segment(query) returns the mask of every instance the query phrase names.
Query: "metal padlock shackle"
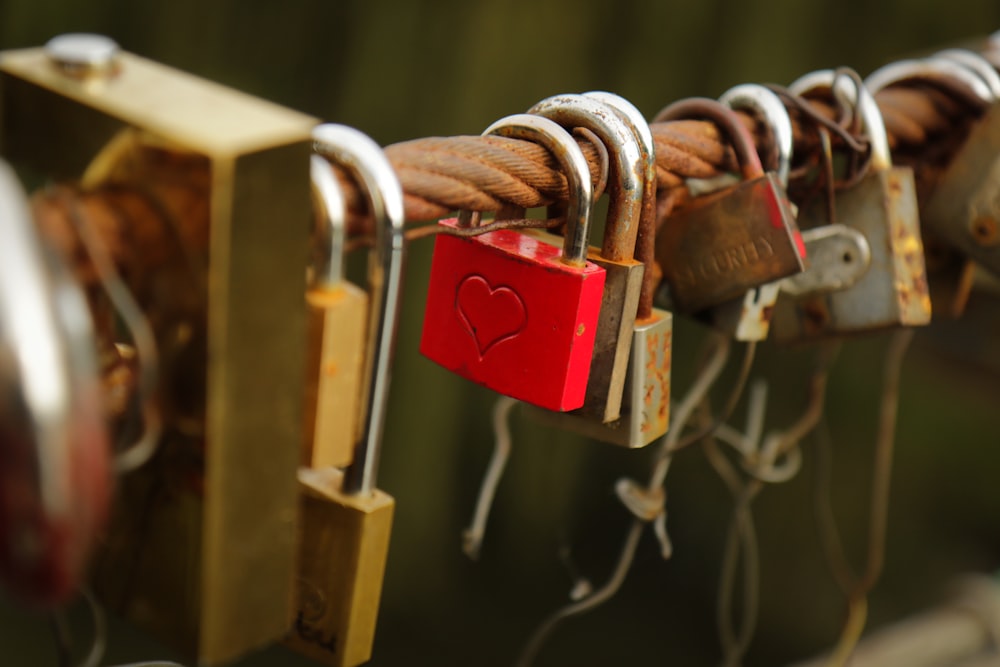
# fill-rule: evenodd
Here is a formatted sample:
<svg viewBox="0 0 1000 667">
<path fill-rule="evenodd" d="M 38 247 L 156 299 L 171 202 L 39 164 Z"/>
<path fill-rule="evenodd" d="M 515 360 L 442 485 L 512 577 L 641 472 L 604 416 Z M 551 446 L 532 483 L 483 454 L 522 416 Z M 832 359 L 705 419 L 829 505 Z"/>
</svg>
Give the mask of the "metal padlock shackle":
<svg viewBox="0 0 1000 667">
<path fill-rule="evenodd" d="M 0 407 L 4 465 L 0 473 L 31 479 L 24 487 L 36 490 L 38 496 L 18 508 L 2 506 L 7 521 L 1 538 L 4 567 L 15 570 L 17 592 L 47 604 L 65 601 L 75 588 L 96 531 L 105 518 L 111 485 L 110 445 L 101 407 L 101 387 L 91 315 L 82 291 L 63 266 L 50 266 L 34 226 L 24 192 L 12 169 L 0 159 L 0 233 L 5 258 L 0 264 L 0 352 L 5 359 L 2 392 L 5 399 L 16 398 Z M 52 535 L 61 535 L 62 544 L 53 544 Z"/>
<path fill-rule="evenodd" d="M 936 52 L 931 58 L 935 60 L 946 59 L 960 64 L 976 73 L 989 89 L 994 99 L 1000 98 L 1000 75 L 991 62 L 979 53 L 965 49 L 952 48 Z"/>
<path fill-rule="evenodd" d="M 978 71 L 952 57 L 941 55 L 936 55 L 929 58 L 901 60 L 886 65 L 872 72 L 864 81 L 865 85 L 872 94 L 898 83 L 910 80 L 924 80 L 940 85 L 983 106 L 989 106 L 996 98 L 996 94 Z"/>
<path fill-rule="evenodd" d="M 346 243 L 346 220 L 347 216 L 346 203 L 343 191 L 328 162 L 318 154 L 312 154 L 310 158 L 310 175 L 317 211 L 328 228 L 330 236 L 329 254 L 323 257 L 323 262 L 316 269 L 314 280 L 321 283 L 333 284 L 343 279 L 344 273 L 343 251 Z"/>
<path fill-rule="evenodd" d="M 503 118 L 493 123 L 483 132 L 483 136 L 492 135 L 527 140 L 541 145 L 551 152 L 559 163 L 567 181 L 569 196 L 566 218 L 566 230 L 560 261 L 570 266 L 581 266 L 586 265 L 591 214 L 594 196 L 589 166 L 583 153 L 575 139 L 558 123 L 542 116 L 530 114 L 515 114 Z"/>
<path fill-rule="evenodd" d="M 644 167 L 643 182 L 642 208 L 638 225 L 634 256 L 645 261 L 644 287 L 640 292 L 640 300 L 636 316 L 641 319 L 649 316 L 652 311 L 655 289 L 644 289 L 655 274 L 650 263 L 655 262 L 655 235 L 657 179 L 656 175 L 655 144 L 649 125 L 638 108 L 622 96 L 606 91 L 588 91 L 584 96 L 601 102 L 609 106 L 626 122 L 637 139 L 641 150 Z M 646 252 L 639 246 L 644 243 L 649 245 Z"/>
<path fill-rule="evenodd" d="M 654 122 L 693 119 L 707 119 L 716 125 L 727 137 L 736 155 L 743 180 L 751 180 L 764 177 L 765 173 L 750 132 L 738 119 L 730 108 L 715 100 L 707 98 L 687 98 L 673 103 L 662 109 L 654 118 Z"/>
<path fill-rule="evenodd" d="M 856 85 L 850 77 L 838 75 L 835 70 L 827 69 L 812 72 L 804 75 L 790 84 L 788 88 L 792 94 L 805 97 L 811 92 L 818 89 L 828 89 L 834 95 L 855 107 L 861 118 L 862 125 L 867 134 L 870 147 L 870 167 L 876 170 L 887 170 L 892 167 L 892 163 L 887 134 L 883 118 L 872 94 L 865 84 Z"/>
<path fill-rule="evenodd" d="M 369 313 L 362 380 L 363 384 L 360 431 L 357 435 L 353 461 L 344 474 L 344 491 L 349 494 L 370 493 L 374 488 L 386 412 L 392 359 L 398 323 L 405 242 L 403 224 L 405 219 L 403 193 L 399 180 L 381 147 L 365 134 L 348 126 L 324 123 L 312 131 L 315 152 L 348 170 L 366 194 L 375 224 L 375 242 L 368 256 Z"/>
<path fill-rule="evenodd" d="M 557 95 L 542 100 L 529 109 L 528 113 L 548 118 L 565 127 L 581 126 L 591 130 L 608 146 L 611 171 L 608 188 L 611 193 L 607 216 L 615 224 L 606 227 L 600 256 L 613 260 L 631 259 L 634 255 L 635 243 L 642 214 L 642 198 L 645 170 L 642 147 L 633 131 L 615 108 L 596 99 L 582 95 Z M 586 239 L 577 238 L 573 243 L 586 245 Z"/>
<path fill-rule="evenodd" d="M 793 150 L 793 132 L 791 120 L 786 108 L 777 94 L 761 84 L 748 83 L 732 87 L 719 97 L 719 102 L 731 108 L 751 111 L 761 118 L 770 131 L 777 154 L 776 174 L 781 185 L 787 189 Z"/>
</svg>

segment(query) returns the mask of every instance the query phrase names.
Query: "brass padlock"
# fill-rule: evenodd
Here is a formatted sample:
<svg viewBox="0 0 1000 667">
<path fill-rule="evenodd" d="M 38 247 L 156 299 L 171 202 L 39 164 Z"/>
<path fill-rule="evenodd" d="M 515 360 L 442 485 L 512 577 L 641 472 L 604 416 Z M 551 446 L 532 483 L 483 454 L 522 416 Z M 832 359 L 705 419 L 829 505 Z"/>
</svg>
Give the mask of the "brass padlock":
<svg viewBox="0 0 1000 667">
<path fill-rule="evenodd" d="M 288 220 L 308 220 L 311 211 L 308 179 L 309 137 L 315 119 L 115 49 L 112 42 L 91 35 L 52 42 L 51 48 L 10 51 L 0 54 L 0 140 L 5 156 L 52 180 L 76 179 L 103 154 L 122 167 L 96 170 L 116 174 L 116 184 L 146 193 L 153 184 L 130 173 L 127 157 L 102 150 L 132 127 L 163 157 L 158 173 L 169 174 L 173 156 L 194 157 L 212 177 L 190 195 L 204 213 L 205 227 L 177 238 L 190 264 L 182 270 L 192 281 L 174 289 L 195 294 L 198 307 L 185 331 L 154 330 L 160 349 L 182 350 L 193 372 L 162 388 L 167 404 L 189 403 L 191 420 L 167 413 L 160 453 L 148 465 L 120 480 L 107 538 L 94 570 L 94 587 L 108 607 L 192 656 L 200 664 L 220 664 L 283 637 L 292 617 L 297 495 L 296 473 L 301 445 L 305 281 L 302 263 L 307 236 L 288 226 Z"/>
<path fill-rule="evenodd" d="M 613 444 L 630 448 L 643 447 L 664 434 L 668 428 L 670 411 L 670 382 L 672 339 L 672 314 L 652 307 L 652 291 L 643 291 L 639 300 L 631 341 L 628 370 L 626 376 L 619 419 L 607 422 L 584 410 L 560 413 L 524 406 L 539 421 Z M 639 111 L 625 100 L 609 93 L 587 93 L 608 105 L 626 122 L 642 149 L 644 164 L 655 165 L 652 136 Z M 635 255 L 639 255 L 638 246 L 642 239 L 653 242 L 655 221 L 651 206 L 644 205 L 637 236 Z M 642 201 L 651 201 L 656 190 L 655 169 L 649 169 L 643 174 Z"/>
<path fill-rule="evenodd" d="M 604 422 L 610 422 L 619 419 L 637 306 L 644 273 L 644 264 L 632 258 L 643 208 L 643 183 L 649 167 L 639 142 L 625 120 L 609 106 L 596 99 L 580 95 L 562 95 L 545 99 L 529 109 L 529 113 L 549 118 L 566 127 L 582 126 L 591 129 L 609 148 L 610 167 L 609 182 L 609 204 L 602 249 L 591 248 L 586 259 L 606 269 L 606 281 L 601 306 L 584 406 L 580 410 Z"/>
<path fill-rule="evenodd" d="M 344 279 L 343 269 L 346 232 L 346 208 L 340 187 L 327 162 L 315 154 L 311 159 L 311 174 L 317 210 L 323 222 L 319 237 L 329 236 L 329 252 L 312 277 L 313 284 L 306 294 L 309 315 L 307 345 L 305 411 L 303 465 L 310 468 L 344 467 L 351 463 L 361 396 L 361 377 L 367 308 L 367 295 L 365 291 Z"/>
<path fill-rule="evenodd" d="M 745 109 L 758 115 L 771 134 L 776 162 L 773 172 L 781 189 L 779 194 L 787 201 L 787 190 L 793 145 L 792 125 L 788 113 L 780 99 L 774 92 L 759 84 L 741 84 L 725 92 L 720 98 L 720 102 L 733 109 Z M 780 280 L 749 289 L 742 297 L 710 308 L 694 315 L 700 320 L 740 341 L 760 341 L 767 338 L 774 306 L 781 288 Z M 789 202 L 788 209 L 795 216 L 794 207 Z M 798 242 L 799 232 L 795 227 L 793 233 Z M 803 245 L 800 254 L 807 256 Z"/>
<path fill-rule="evenodd" d="M 671 213 L 660 229 L 657 240 L 657 257 L 669 287 L 671 301 L 676 311 L 694 313 L 742 296 L 750 289 L 802 271 L 805 263 L 794 216 L 775 173 L 765 174 L 749 132 L 728 108 L 713 100 L 692 98 L 669 105 L 656 116 L 657 121 L 699 118 L 713 121 L 732 143 L 741 166 L 743 181 L 729 189 L 694 198 L 682 208 Z"/>
<path fill-rule="evenodd" d="M 873 93 L 887 87 L 912 81 L 931 81 L 948 88 L 985 113 L 976 121 L 947 166 L 935 181 L 932 190 L 926 194 L 920 210 L 921 223 L 929 233 L 996 275 L 1000 275 L 1000 159 L 1000 106 L 997 102 L 1000 86 L 996 71 L 986 63 L 989 72 L 994 73 L 987 83 L 988 74 L 981 75 L 958 62 L 945 60 L 947 56 L 923 61 L 902 61 L 879 69 L 865 80 Z M 963 59 L 979 57 L 966 51 Z"/>
<path fill-rule="evenodd" d="M 884 124 L 874 99 L 864 86 L 857 87 L 847 76 L 839 78 L 831 69 L 800 77 L 790 88 L 794 93 L 805 95 L 817 89 L 831 89 L 836 85 L 836 93 L 856 105 L 870 142 L 871 157 L 869 171 L 854 187 L 836 193 L 836 209 L 839 221 L 864 235 L 870 253 L 870 265 L 850 288 L 826 292 L 811 292 L 805 295 L 782 294 L 776 305 L 772 328 L 774 339 L 782 342 L 805 341 L 901 326 L 917 326 L 929 323 L 931 308 L 928 292 L 912 169 L 892 166 Z M 824 202 L 815 202 L 802 209 L 799 219 L 804 229 L 827 222 Z"/>
<path fill-rule="evenodd" d="M 284 640 L 287 646 L 324 664 L 339 667 L 358 665 L 370 660 L 389 542 L 395 500 L 374 486 L 386 413 L 391 364 L 397 327 L 402 281 L 404 241 L 403 228 L 404 215 L 402 187 L 381 148 L 365 135 L 347 126 L 327 124 L 317 127 L 313 134 L 317 151 L 349 171 L 366 192 L 375 221 L 376 237 L 368 265 L 369 302 L 358 427 L 355 432 L 352 462 L 343 472 L 334 468 L 300 469 L 301 519 L 297 609 L 291 634 Z"/>
</svg>

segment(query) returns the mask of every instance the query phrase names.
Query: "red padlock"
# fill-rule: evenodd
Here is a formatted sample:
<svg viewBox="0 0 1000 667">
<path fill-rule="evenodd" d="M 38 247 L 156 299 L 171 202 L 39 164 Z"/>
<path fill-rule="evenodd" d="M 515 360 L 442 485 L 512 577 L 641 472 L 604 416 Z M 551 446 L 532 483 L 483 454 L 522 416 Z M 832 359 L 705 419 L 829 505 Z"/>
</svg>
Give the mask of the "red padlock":
<svg viewBox="0 0 1000 667">
<path fill-rule="evenodd" d="M 538 116 L 523 114 L 507 118 L 493 133 L 535 141 L 550 149 L 562 165 L 570 191 L 565 240 L 561 249 L 517 231 L 501 230 L 467 238 L 441 234 L 436 237 L 420 351 L 429 359 L 466 378 L 502 394 L 555 411 L 569 411 L 583 406 L 606 274 L 604 269 L 586 260 L 592 189 L 589 167 L 576 141 L 556 123 Z M 467 226 L 466 218 L 441 221 L 442 225 L 453 227 Z"/>
</svg>

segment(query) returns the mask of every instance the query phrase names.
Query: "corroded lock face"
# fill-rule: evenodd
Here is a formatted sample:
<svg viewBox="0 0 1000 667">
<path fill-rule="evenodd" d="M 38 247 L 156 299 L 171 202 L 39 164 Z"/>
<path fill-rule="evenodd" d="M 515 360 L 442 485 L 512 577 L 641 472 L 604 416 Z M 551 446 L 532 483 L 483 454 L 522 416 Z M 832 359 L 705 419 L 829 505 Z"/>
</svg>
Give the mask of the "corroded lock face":
<svg viewBox="0 0 1000 667">
<path fill-rule="evenodd" d="M 842 79 L 844 93 L 856 101 L 872 146 L 871 168 L 855 187 L 836 193 L 836 208 L 839 222 L 864 236 L 870 251 L 869 267 L 849 288 L 830 291 L 822 291 L 796 296 L 784 293 L 777 303 L 773 323 L 773 337 L 780 341 L 803 341 L 879 330 L 892 327 L 925 325 L 930 321 L 931 308 L 920 231 L 915 188 L 912 169 L 891 166 L 884 125 L 874 100 L 864 87 L 855 88 L 854 84 Z M 815 87 L 835 85 L 835 74 L 828 70 L 807 75 L 791 86 L 794 92 L 805 92 Z M 826 219 L 823 202 L 814 202 L 800 213 L 803 228 L 821 225 Z"/>
<path fill-rule="evenodd" d="M 743 296 L 750 289 L 802 271 L 804 267 L 803 248 L 797 234 L 796 219 L 777 176 L 773 173 L 765 174 L 748 131 L 737 120 L 730 109 L 713 100 L 691 99 L 673 104 L 659 113 L 656 119 L 706 118 L 716 123 L 728 136 L 740 161 L 744 180 L 732 188 L 696 198 L 679 210 L 672 212 L 660 229 L 657 240 L 657 256 L 669 287 L 671 300 L 677 311 L 693 313 Z"/>
<path fill-rule="evenodd" d="M 796 219 L 774 174 L 766 174 L 761 178 L 739 184 L 732 189 L 700 197 L 682 210 L 672 213 L 659 231 L 657 245 L 658 255 L 671 291 L 671 298 L 680 312 L 695 312 L 744 295 L 747 290 L 802 271 L 803 259 L 795 239 Z"/>
<path fill-rule="evenodd" d="M 796 299 L 783 294 L 776 305 L 772 333 L 777 341 L 799 341 L 878 330 L 898 326 L 915 326 L 927 324 L 930 319 L 930 304 L 919 225 L 913 173 L 909 168 L 895 167 L 888 170 L 874 170 L 852 189 L 838 193 L 836 203 L 839 221 L 864 235 L 871 251 L 870 265 L 862 277 L 847 290 L 811 294 Z M 800 218 L 804 228 L 814 226 L 826 218 L 825 205 L 818 203 L 801 211 Z"/>
</svg>

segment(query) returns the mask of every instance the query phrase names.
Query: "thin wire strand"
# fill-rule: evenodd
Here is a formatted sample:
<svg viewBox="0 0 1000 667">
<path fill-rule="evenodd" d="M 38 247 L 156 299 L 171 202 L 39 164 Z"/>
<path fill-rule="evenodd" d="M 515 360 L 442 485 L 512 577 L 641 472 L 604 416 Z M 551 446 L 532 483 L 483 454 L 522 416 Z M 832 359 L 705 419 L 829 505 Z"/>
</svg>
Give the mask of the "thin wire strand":
<svg viewBox="0 0 1000 667">
<path fill-rule="evenodd" d="M 493 412 L 494 448 L 480 490 L 471 524 L 463 533 L 463 552 L 472 560 L 478 560 L 488 520 L 498 486 L 504 472 L 512 447 L 512 440 L 510 426 L 510 413 L 517 404 L 518 400 L 501 395 L 495 402 Z"/>
<path fill-rule="evenodd" d="M 106 294 L 131 336 L 139 356 L 139 387 L 143 420 L 143 433 L 135 443 L 116 453 L 115 467 L 117 474 L 126 474 L 137 469 L 150 460 L 157 450 L 162 429 L 162 418 L 157 397 L 159 377 L 159 364 L 156 340 L 150 323 L 118 272 L 101 238 L 91 227 L 81 213 L 79 199 L 68 194 L 63 194 L 63 200 L 77 233 L 89 256 Z"/>
<path fill-rule="evenodd" d="M 645 522 L 635 518 L 627 533 L 616 565 L 607 582 L 585 599 L 562 607 L 542 622 L 527 642 L 515 663 L 519 667 L 530 667 L 545 642 L 563 620 L 588 612 L 598 607 L 617 593 L 624 581 L 633 561 Z M 730 339 L 716 332 L 707 343 L 713 350 L 712 357 L 675 411 L 673 421 L 657 453 L 648 489 L 653 490 L 662 487 L 672 459 L 672 454 L 681 433 L 697 405 L 701 402 L 724 367 L 731 347 Z"/>
</svg>

